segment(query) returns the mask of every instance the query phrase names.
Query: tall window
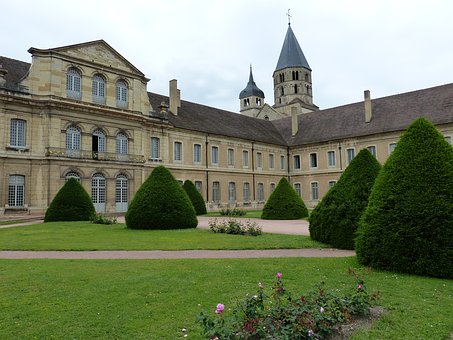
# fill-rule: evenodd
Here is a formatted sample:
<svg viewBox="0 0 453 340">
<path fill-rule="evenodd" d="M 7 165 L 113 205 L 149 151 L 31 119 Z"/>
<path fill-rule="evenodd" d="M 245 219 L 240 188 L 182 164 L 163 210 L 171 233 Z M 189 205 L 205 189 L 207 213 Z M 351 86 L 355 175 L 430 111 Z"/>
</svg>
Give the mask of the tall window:
<svg viewBox="0 0 453 340">
<path fill-rule="evenodd" d="M 286 156 L 282 155 L 280 157 L 280 170 L 284 170 L 285 168 L 285 157 Z"/>
<path fill-rule="evenodd" d="M 269 154 L 269 169 L 274 169 L 274 154 Z"/>
<path fill-rule="evenodd" d="M 294 155 L 294 169 L 301 169 L 300 155 Z"/>
<path fill-rule="evenodd" d="M 24 191 L 25 177 L 20 175 L 10 175 L 9 177 L 8 196 L 8 205 L 12 207 L 20 207 L 24 206 Z"/>
<path fill-rule="evenodd" d="M 234 166 L 234 149 L 229 148 L 227 151 L 227 155 L 228 163 L 229 166 Z"/>
<path fill-rule="evenodd" d="M 328 187 L 331 188 L 336 184 L 336 181 L 334 180 L 329 180 L 328 183 Z"/>
<path fill-rule="evenodd" d="M 310 167 L 312 168 L 316 168 L 318 167 L 317 160 L 317 154 L 315 153 L 311 153 L 310 156 Z"/>
<path fill-rule="evenodd" d="M 182 142 L 174 142 L 174 160 L 177 161 L 182 161 Z"/>
<path fill-rule="evenodd" d="M 195 181 L 194 183 L 195 187 L 200 194 L 202 191 L 202 181 Z"/>
<path fill-rule="evenodd" d="M 257 186 L 258 190 L 257 194 L 258 198 L 258 201 L 263 202 L 264 200 L 264 184 L 262 183 L 258 183 L 258 188 Z"/>
<path fill-rule="evenodd" d="M 194 144 L 193 149 L 194 154 L 193 155 L 193 162 L 196 163 L 201 163 L 201 145 L 199 144 Z"/>
<path fill-rule="evenodd" d="M 354 159 L 355 155 L 355 149 L 353 148 L 348 148 L 347 151 L 347 160 L 348 164 Z"/>
<path fill-rule="evenodd" d="M 247 182 L 246 181 L 243 185 L 243 202 L 249 202 L 250 200 L 250 184 Z"/>
<path fill-rule="evenodd" d="M 335 167 L 336 165 L 335 151 L 328 151 L 327 153 L 328 163 L 328 167 Z"/>
<path fill-rule="evenodd" d="M 125 174 L 121 174 L 116 177 L 115 198 L 116 208 L 116 212 L 123 212 L 127 211 L 128 203 L 128 178 Z"/>
<path fill-rule="evenodd" d="M 236 189 L 235 182 L 229 182 L 229 203 L 231 204 L 235 203 L 236 199 Z"/>
<path fill-rule="evenodd" d="M 101 212 L 105 211 L 106 193 L 106 182 L 105 178 L 102 174 L 98 173 L 97 173 L 93 175 L 92 180 L 92 199 L 96 212 Z"/>
<path fill-rule="evenodd" d="M 217 203 L 220 202 L 220 183 L 218 181 L 214 181 L 216 182 L 213 182 L 212 191 L 212 196 L 213 202 Z"/>
<path fill-rule="evenodd" d="M 100 152 L 106 152 L 106 138 L 104 133 L 101 129 L 97 129 L 93 132 L 92 139 L 92 146 L 93 158 L 97 159 L 99 151 Z"/>
<path fill-rule="evenodd" d="M 10 146 L 13 147 L 21 148 L 25 148 L 26 144 L 26 122 L 25 120 L 15 119 L 11 119 L 10 134 Z"/>
<path fill-rule="evenodd" d="M 368 146 L 367 148 L 370 153 L 374 156 L 376 157 L 376 146 Z"/>
<path fill-rule="evenodd" d="M 76 68 L 72 67 L 68 69 L 67 76 L 67 82 L 66 86 L 67 96 L 68 98 L 79 99 L 81 98 L 81 72 Z"/>
<path fill-rule="evenodd" d="M 128 90 L 127 83 L 123 80 L 118 80 L 116 83 L 116 99 L 117 107 L 122 108 L 127 108 L 128 104 Z"/>
<path fill-rule="evenodd" d="M 152 160 L 156 160 L 160 159 L 160 139 L 156 137 L 152 137 L 151 140 L 151 158 Z"/>
<path fill-rule="evenodd" d="M 99 74 L 97 74 L 93 76 L 92 81 L 92 90 L 93 102 L 100 104 L 105 104 L 106 97 L 105 96 L 105 80 L 103 76 Z"/>
<path fill-rule="evenodd" d="M 71 178 L 72 178 L 76 179 L 80 184 L 80 175 L 75 171 L 68 171 L 70 172 L 66 173 L 65 177 L 65 181 L 67 181 Z"/>
<path fill-rule="evenodd" d="M 77 157 L 80 153 L 81 145 L 81 134 L 79 129 L 74 126 L 71 126 L 67 128 L 66 133 L 66 152 L 69 157 L 73 156 Z"/>
<path fill-rule="evenodd" d="M 295 183 L 294 186 L 295 191 L 296 191 L 299 196 L 300 198 L 302 194 L 301 185 L 300 183 Z"/>
<path fill-rule="evenodd" d="M 389 154 L 390 154 L 396 149 L 397 143 L 390 143 L 389 146 Z"/>
<path fill-rule="evenodd" d="M 117 134 L 116 139 L 116 154 L 119 155 L 127 155 L 128 153 L 128 139 L 126 135 L 123 133 L 121 132 Z"/>
<path fill-rule="evenodd" d="M 311 185 L 311 196 L 312 200 L 318 200 L 319 197 L 318 192 L 318 182 L 312 182 Z"/>
<path fill-rule="evenodd" d="M 274 192 L 275 188 L 275 183 L 270 183 L 270 194 L 272 194 Z"/>
<path fill-rule="evenodd" d="M 242 160 L 242 164 L 244 168 L 248 168 L 249 164 L 249 152 L 247 150 L 243 150 L 242 157 L 243 155 Z"/>
<path fill-rule="evenodd" d="M 212 146 L 211 151 L 211 163 L 217 165 L 218 165 L 219 161 L 219 150 L 217 146 Z"/>
<path fill-rule="evenodd" d="M 257 168 L 262 168 L 262 154 L 261 152 L 257 152 L 256 155 L 256 162 Z"/>
</svg>

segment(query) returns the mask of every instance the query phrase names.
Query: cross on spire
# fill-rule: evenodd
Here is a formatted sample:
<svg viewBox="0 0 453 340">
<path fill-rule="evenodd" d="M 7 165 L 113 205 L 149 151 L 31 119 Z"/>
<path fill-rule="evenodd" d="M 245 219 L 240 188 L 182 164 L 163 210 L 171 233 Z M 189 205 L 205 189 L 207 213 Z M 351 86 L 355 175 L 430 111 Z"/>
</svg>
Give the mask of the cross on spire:
<svg viewBox="0 0 453 340">
<path fill-rule="evenodd" d="M 288 18 L 288 25 L 290 25 L 290 21 L 292 16 L 290 14 L 290 9 L 288 9 L 288 12 L 286 14 Z"/>
</svg>

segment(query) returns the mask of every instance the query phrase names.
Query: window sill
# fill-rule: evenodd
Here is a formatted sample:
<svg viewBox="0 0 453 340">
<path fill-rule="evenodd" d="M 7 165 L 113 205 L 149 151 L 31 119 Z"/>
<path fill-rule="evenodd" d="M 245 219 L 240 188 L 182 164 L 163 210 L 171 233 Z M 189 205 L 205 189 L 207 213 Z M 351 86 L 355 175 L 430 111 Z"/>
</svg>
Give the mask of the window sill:
<svg viewBox="0 0 453 340">
<path fill-rule="evenodd" d="M 150 158 L 149 157 L 149 161 L 152 162 L 162 162 L 162 159 Z"/>
<path fill-rule="evenodd" d="M 6 150 L 12 150 L 22 152 L 28 152 L 29 150 L 29 149 L 26 145 L 25 147 L 19 146 L 12 146 L 8 144 L 6 147 Z"/>
</svg>

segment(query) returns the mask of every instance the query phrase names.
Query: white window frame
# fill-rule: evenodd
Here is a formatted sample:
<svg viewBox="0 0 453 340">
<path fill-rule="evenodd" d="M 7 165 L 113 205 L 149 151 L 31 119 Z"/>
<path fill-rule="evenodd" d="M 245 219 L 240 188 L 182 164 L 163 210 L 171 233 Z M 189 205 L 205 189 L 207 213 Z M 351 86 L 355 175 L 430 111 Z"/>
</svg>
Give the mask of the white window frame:
<svg viewBox="0 0 453 340">
<path fill-rule="evenodd" d="M 9 146 L 13 148 L 21 149 L 25 149 L 26 147 L 26 133 L 27 121 L 22 119 L 11 119 L 10 122 L 10 141 Z"/>
<path fill-rule="evenodd" d="M 218 181 L 213 181 L 212 184 L 212 201 L 215 203 L 219 203 L 221 199 L 221 193 L 220 182 Z"/>
<path fill-rule="evenodd" d="M 393 153 L 392 152 L 396 149 L 397 145 L 397 142 L 391 142 L 393 143 L 389 143 L 389 155 Z"/>
<path fill-rule="evenodd" d="M 180 141 L 174 141 L 173 146 L 173 160 L 178 163 L 183 161 L 183 143 Z"/>
<path fill-rule="evenodd" d="M 106 152 L 106 136 L 102 129 L 98 128 L 94 130 L 92 134 L 92 138 L 95 137 L 98 139 L 98 148 L 97 152 Z M 91 150 L 94 151 L 96 150 Z"/>
<path fill-rule="evenodd" d="M 153 160 L 159 160 L 160 158 L 160 138 L 158 137 L 151 137 L 151 152 L 150 159 Z"/>
<path fill-rule="evenodd" d="M 335 150 L 331 150 L 327 151 L 327 164 L 329 168 L 333 168 L 336 167 L 336 154 Z M 332 155 L 334 156 L 331 156 Z"/>
<path fill-rule="evenodd" d="M 229 200 L 228 200 L 230 204 L 234 204 L 236 201 L 236 183 L 234 182 L 229 182 L 228 185 L 228 195 Z"/>
<path fill-rule="evenodd" d="M 25 176 L 21 175 L 9 175 L 8 182 L 8 206 L 13 207 L 23 207 L 25 204 Z"/>
<path fill-rule="evenodd" d="M 280 155 L 280 170 L 285 170 L 286 166 L 286 157 L 284 155 Z"/>
<path fill-rule="evenodd" d="M 250 183 L 248 182 L 244 182 L 243 185 L 243 202 L 250 202 Z"/>
<path fill-rule="evenodd" d="M 318 167 L 318 154 L 315 152 L 309 154 L 310 169 L 317 169 Z"/>
<path fill-rule="evenodd" d="M 302 166 L 301 165 L 301 158 L 300 154 L 296 154 L 298 155 L 293 155 L 293 166 L 294 170 L 301 170 Z M 296 159 L 298 160 L 296 163 Z M 299 166 L 296 166 L 297 165 Z"/>
<path fill-rule="evenodd" d="M 261 183 L 261 182 L 257 184 L 257 196 L 258 202 L 263 202 L 265 201 L 264 192 L 264 183 Z"/>
<path fill-rule="evenodd" d="M 368 151 L 375 157 L 377 158 L 377 146 L 375 145 L 370 145 L 368 146 L 367 147 Z"/>
<path fill-rule="evenodd" d="M 79 128 L 75 126 L 71 125 L 66 130 L 66 149 L 69 150 L 81 150 L 81 132 Z"/>
<path fill-rule="evenodd" d="M 314 200 L 319 200 L 319 182 L 315 181 L 314 182 L 310 182 L 310 188 L 311 196 L 311 200 L 316 201 Z"/>
<path fill-rule="evenodd" d="M 106 86 L 106 82 L 104 76 L 100 74 L 95 74 L 92 79 L 92 99 L 94 103 L 101 104 L 105 104 L 106 100 L 105 91 Z"/>
<path fill-rule="evenodd" d="M 211 147 L 211 164 L 217 166 L 219 165 L 219 147 L 215 145 L 214 145 L 212 146 Z"/>
<path fill-rule="evenodd" d="M 256 165 L 257 169 L 262 169 L 263 166 L 262 161 L 262 152 L 256 152 Z"/>
<path fill-rule="evenodd" d="M 275 155 L 273 153 L 269 153 L 268 158 L 269 156 L 269 169 L 274 169 L 275 167 Z"/>
<path fill-rule="evenodd" d="M 65 181 L 67 181 L 71 178 L 72 178 L 76 179 L 80 184 L 81 179 L 79 173 L 77 171 L 71 170 L 72 171 L 68 171 L 65 176 Z"/>
<path fill-rule="evenodd" d="M 128 106 L 128 99 L 129 95 L 128 86 L 127 82 L 123 79 L 118 79 L 115 84 L 115 92 L 116 104 L 118 108 L 127 108 Z"/>
<path fill-rule="evenodd" d="M 116 144 L 115 151 L 117 155 L 127 155 L 128 153 L 128 136 L 124 133 L 123 132 L 119 132 L 116 136 Z"/>
<path fill-rule="evenodd" d="M 234 150 L 233 148 L 228 148 L 227 151 L 227 161 L 228 166 L 233 167 L 234 167 L 235 163 L 235 159 Z"/>
<path fill-rule="evenodd" d="M 294 183 L 294 189 L 299 196 L 300 198 L 302 195 L 302 187 L 301 183 L 296 182 L 298 183 Z"/>
<path fill-rule="evenodd" d="M 66 94 L 68 98 L 75 99 L 81 99 L 82 95 L 82 74 L 80 70 L 78 68 L 74 67 L 70 67 L 67 72 L 66 79 Z"/>
<path fill-rule="evenodd" d="M 249 151 L 247 150 L 243 150 L 242 155 L 242 167 L 244 168 L 248 168 L 249 166 Z"/>
<path fill-rule="evenodd" d="M 354 147 L 350 147 L 346 149 L 346 156 L 347 164 L 349 165 L 353 159 L 354 159 L 356 155 L 355 154 L 355 149 Z M 351 159 L 350 154 L 352 151 L 352 157 Z"/>
<path fill-rule="evenodd" d="M 194 144 L 193 145 L 193 163 L 196 164 L 201 164 L 201 151 L 202 149 L 201 144 L 197 143 L 196 143 Z"/>
</svg>

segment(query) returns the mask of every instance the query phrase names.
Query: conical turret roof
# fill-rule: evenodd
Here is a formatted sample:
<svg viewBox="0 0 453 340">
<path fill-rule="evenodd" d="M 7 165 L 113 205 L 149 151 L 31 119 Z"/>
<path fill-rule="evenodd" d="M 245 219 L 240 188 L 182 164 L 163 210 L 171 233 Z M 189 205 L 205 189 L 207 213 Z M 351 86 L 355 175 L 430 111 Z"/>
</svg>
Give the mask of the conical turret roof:
<svg viewBox="0 0 453 340">
<path fill-rule="evenodd" d="M 277 65 L 275 71 L 278 71 L 290 67 L 303 67 L 307 69 L 312 70 L 311 69 L 306 59 L 298 42 L 296 37 L 293 32 L 290 25 L 288 25 L 288 28 L 283 45 Z"/>
<path fill-rule="evenodd" d="M 265 98 L 264 93 L 264 92 L 257 87 L 254 81 L 252 72 L 252 68 L 250 65 L 250 71 L 249 80 L 247 85 L 245 89 L 241 91 L 239 95 L 239 99 L 242 99 L 246 97 L 253 96 L 259 97 L 261 98 Z"/>
</svg>

